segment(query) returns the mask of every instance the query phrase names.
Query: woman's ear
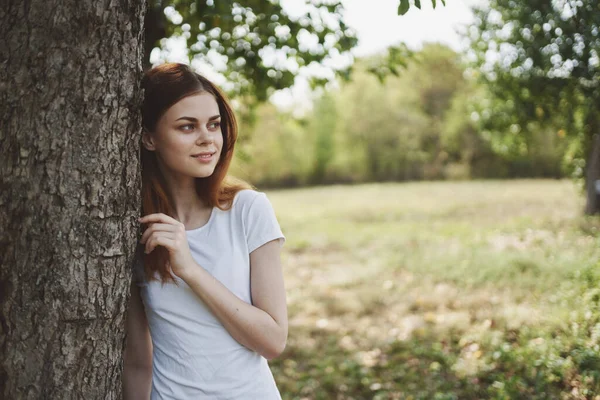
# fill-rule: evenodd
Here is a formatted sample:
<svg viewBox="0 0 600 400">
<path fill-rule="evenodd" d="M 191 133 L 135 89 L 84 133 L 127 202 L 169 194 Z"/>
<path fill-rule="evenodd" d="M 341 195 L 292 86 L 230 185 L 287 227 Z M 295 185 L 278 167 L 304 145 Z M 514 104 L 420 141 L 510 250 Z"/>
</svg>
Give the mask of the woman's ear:
<svg viewBox="0 0 600 400">
<path fill-rule="evenodd" d="M 155 151 L 155 146 L 153 138 L 153 135 L 145 129 L 143 129 L 142 136 L 142 143 L 145 148 L 150 151 Z"/>
</svg>

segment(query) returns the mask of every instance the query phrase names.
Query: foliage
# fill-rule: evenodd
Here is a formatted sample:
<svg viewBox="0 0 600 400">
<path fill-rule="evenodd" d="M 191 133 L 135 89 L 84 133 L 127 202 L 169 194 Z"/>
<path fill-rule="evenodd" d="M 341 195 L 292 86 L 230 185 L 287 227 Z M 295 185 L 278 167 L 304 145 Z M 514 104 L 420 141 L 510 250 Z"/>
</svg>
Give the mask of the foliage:
<svg viewBox="0 0 600 400">
<path fill-rule="evenodd" d="M 165 26 L 164 37 L 183 36 L 186 40 L 190 59 L 196 58 L 213 65 L 216 58 L 224 67 L 218 69 L 233 86 L 231 93 L 238 95 L 250 94 L 260 100 L 265 100 L 270 91 L 291 86 L 300 67 L 316 63 L 324 63 L 333 56 L 346 53 L 358 43 L 354 31 L 346 25 L 342 17 L 343 6 L 340 1 L 307 3 L 305 12 L 300 17 L 292 17 L 285 12 L 279 1 L 252 1 L 238 2 L 231 0 L 214 1 L 208 0 L 158 0 L 150 5 L 156 10 L 165 10 L 164 20 Z M 350 72 L 347 67 L 340 70 L 342 77 Z M 313 43 L 308 47 L 303 41 Z M 154 38 L 155 43 L 163 36 Z"/>
<path fill-rule="evenodd" d="M 591 150 L 591 137 L 600 131 L 600 2 L 596 0 L 583 1 L 575 0 L 490 0 L 487 6 L 475 9 L 475 24 L 467 31 L 471 42 L 471 55 L 475 61 L 475 68 L 481 68 L 481 78 L 487 84 L 490 96 L 487 102 L 482 104 L 486 113 L 480 113 L 483 125 L 491 134 L 504 136 L 504 145 L 527 151 L 532 145 L 531 141 L 534 131 L 551 126 L 559 135 L 571 138 L 579 144 L 577 154 L 571 154 L 572 160 L 580 160 L 584 163 Z M 583 174 L 583 169 L 574 169 L 580 162 L 570 163 L 573 170 Z"/>
<path fill-rule="evenodd" d="M 400 0 L 400 2 L 398 8 L 398 15 L 402 15 L 406 14 L 409 10 L 411 6 L 411 4 L 409 0 Z M 414 3 L 414 6 L 420 9 L 421 7 L 421 1 L 419 0 L 414 0 L 413 5 Z M 435 9 L 437 5 L 437 1 L 435 0 L 431 0 L 433 8 Z M 441 0 L 442 4 L 444 5 L 446 4 L 446 0 Z"/>
<path fill-rule="evenodd" d="M 342 87 L 337 97 L 342 117 L 346 148 L 357 147 L 354 151 L 362 153 L 358 159 L 363 160 L 363 175 L 365 179 L 377 181 L 415 179 L 419 178 L 419 167 L 426 156 L 421 150 L 421 132 L 426 129 L 427 119 L 416 103 L 416 93 L 407 93 L 406 86 L 401 79 L 388 79 L 384 87 L 357 65 L 354 81 Z"/>
<path fill-rule="evenodd" d="M 309 136 L 313 136 L 313 146 L 312 153 L 314 156 L 314 161 L 310 180 L 314 183 L 324 183 L 328 167 L 335 154 L 335 146 L 336 128 L 339 118 L 337 114 L 336 104 L 330 94 L 326 93 L 316 101 L 315 108 L 313 116 L 308 127 Z"/>
<path fill-rule="evenodd" d="M 426 179 L 452 179 L 526 177 L 531 176 L 562 177 L 561 160 L 570 149 L 568 139 L 557 135 L 555 129 L 532 126 L 526 148 L 507 145 L 504 141 L 517 135 L 493 136 L 482 130 L 479 122 L 480 108 L 490 96 L 486 87 L 465 76 L 463 67 L 457 54 L 445 46 L 428 44 L 420 51 L 414 52 L 400 77 L 388 76 L 383 84 L 368 70 L 388 55 L 356 60 L 353 80 L 323 93 L 315 100 L 313 110 L 300 119 L 276 110 L 273 106 L 263 106 L 255 127 L 245 126 L 240 137 L 249 139 L 239 145 L 240 152 L 248 156 L 242 176 L 258 185 L 281 186 L 346 182 L 389 181 Z"/>
<path fill-rule="evenodd" d="M 189 57 L 211 65 L 229 81 L 228 92 L 234 97 L 245 97 L 250 101 L 264 101 L 272 91 L 292 86 L 300 68 L 313 64 L 324 64 L 335 70 L 337 76 L 346 80 L 350 78 L 353 58 L 349 51 L 358 44 L 354 30 L 344 22 L 342 1 L 336 0 L 305 0 L 303 14 L 291 17 L 282 7 L 279 0 L 264 1 L 204 0 L 151 0 L 149 4 L 145 22 L 146 42 L 145 63 L 149 63 L 150 51 L 166 38 L 181 37 L 185 38 Z M 381 79 L 390 74 L 398 75 L 398 69 L 404 66 L 410 53 L 405 46 L 399 45 L 390 49 L 389 57 L 372 66 L 371 71 Z M 329 62 L 332 58 L 343 56 L 349 60 L 344 67 L 335 67 Z M 407 13 L 411 5 L 407 0 L 401 0 L 398 10 L 399 15 Z M 331 77 L 311 77 L 313 87 L 329 82 Z M 420 0 L 415 0 L 413 6 L 421 8 Z M 437 0 L 431 0 L 435 9 Z"/>
<path fill-rule="evenodd" d="M 241 120 L 240 137 L 244 139 L 239 143 L 232 167 L 233 174 L 256 184 L 275 186 L 295 186 L 307 184 L 313 169 L 313 148 L 306 136 L 305 127 L 292 117 L 284 113 L 279 113 L 273 104 L 265 103 L 258 107 L 256 111 L 256 122 L 250 123 Z"/>
<path fill-rule="evenodd" d="M 490 94 L 486 87 L 469 80 L 452 100 L 451 104 L 441 127 L 441 146 L 448 154 L 448 161 L 466 167 L 461 171 L 454 173 L 457 177 L 492 178 L 537 176 L 542 177 L 561 177 L 568 168 L 562 165 L 571 143 L 562 131 L 552 126 L 543 128 L 535 124 L 528 125 L 529 135 L 523 135 L 517 125 L 510 125 L 507 129 L 507 133 L 492 134 L 481 120 L 489 117 L 490 111 L 486 109 L 490 101 Z M 503 113 L 499 106 L 494 109 L 495 118 L 500 118 Z"/>
</svg>

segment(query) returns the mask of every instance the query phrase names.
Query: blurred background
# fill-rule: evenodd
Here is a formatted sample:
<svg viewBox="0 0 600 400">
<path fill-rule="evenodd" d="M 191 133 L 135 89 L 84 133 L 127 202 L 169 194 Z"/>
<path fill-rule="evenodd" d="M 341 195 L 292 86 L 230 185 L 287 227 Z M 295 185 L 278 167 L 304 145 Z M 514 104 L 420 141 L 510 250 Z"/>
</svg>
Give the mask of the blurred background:
<svg viewBox="0 0 600 400">
<path fill-rule="evenodd" d="M 600 297 L 598 193 L 600 178 L 600 0 L 442 0 L 228 1 L 156 0 L 146 16 L 146 67 L 168 61 L 186 62 L 224 88 L 233 100 L 240 120 L 240 135 L 232 173 L 268 193 L 288 240 L 283 253 L 290 318 L 289 342 L 283 357 L 270 362 L 284 399 L 600 399 Z"/>
</svg>

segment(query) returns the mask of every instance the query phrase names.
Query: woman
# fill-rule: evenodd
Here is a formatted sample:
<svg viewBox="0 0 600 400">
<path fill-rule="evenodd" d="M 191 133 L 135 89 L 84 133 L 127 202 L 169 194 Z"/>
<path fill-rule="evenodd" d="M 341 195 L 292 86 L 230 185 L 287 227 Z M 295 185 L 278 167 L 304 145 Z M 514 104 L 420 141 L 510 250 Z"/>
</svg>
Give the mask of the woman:
<svg viewBox="0 0 600 400">
<path fill-rule="evenodd" d="M 124 357 L 124 390 L 126 399 L 281 399 L 267 361 L 281 354 L 285 347 L 288 329 L 286 299 L 280 259 L 280 248 L 285 240 L 267 196 L 226 178 L 237 135 L 236 121 L 231 107 L 221 91 L 207 79 L 195 73 L 187 65 L 171 63 L 147 71 L 141 84 L 145 92 L 142 110 L 142 217 L 140 221 L 144 230 L 136 259 L 127 319 L 127 336 Z"/>
</svg>

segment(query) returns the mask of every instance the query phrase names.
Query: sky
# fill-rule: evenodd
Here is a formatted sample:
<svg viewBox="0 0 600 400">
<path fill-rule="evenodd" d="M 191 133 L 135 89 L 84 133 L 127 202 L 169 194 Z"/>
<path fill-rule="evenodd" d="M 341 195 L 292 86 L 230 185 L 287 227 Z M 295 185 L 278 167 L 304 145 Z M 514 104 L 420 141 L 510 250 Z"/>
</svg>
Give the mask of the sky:
<svg viewBox="0 0 600 400">
<path fill-rule="evenodd" d="M 346 22 L 357 31 L 359 39 L 359 45 L 355 50 L 355 55 L 359 56 L 372 54 L 384 50 L 387 46 L 402 42 L 415 49 L 419 47 L 425 42 L 440 42 L 448 45 L 456 50 L 460 50 L 461 42 L 456 30 L 461 25 L 468 24 L 472 18 L 470 6 L 479 2 L 475 0 L 447 0 L 446 6 L 440 5 L 441 1 L 437 1 L 438 5 L 436 9 L 432 8 L 431 0 L 422 0 L 422 9 L 412 8 L 403 16 L 398 16 L 397 11 L 399 0 L 377 0 L 373 1 L 361 0 L 343 0 L 346 11 Z"/>
<path fill-rule="evenodd" d="M 403 16 L 397 16 L 398 0 L 342 0 L 345 10 L 345 22 L 356 31 L 360 43 L 352 52 L 355 57 L 365 56 L 380 52 L 389 46 L 403 42 L 412 49 L 419 49 L 424 43 L 431 42 L 443 43 L 458 51 L 465 47 L 457 31 L 470 23 L 472 19 L 471 6 L 481 3 L 486 0 L 446 0 L 446 6 L 442 5 L 440 0 L 436 9 L 432 8 L 431 0 L 421 0 L 422 10 L 413 7 Z M 324 76 L 333 74 L 328 68 L 319 68 L 300 69 L 294 87 L 276 92 L 271 98 L 272 102 L 282 109 L 295 109 L 304 110 L 310 107 L 310 92 L 306 77 L 307 75 L 316 74 Z M 168 60 L 187 62 L 184 48 L 181 41 L 174 40 L 167 44 L 170 49 Z M 282 6 L 291 16 L 300 15 L 303 11 L 304 0 L 281 0 Z M 193 64 L 199 71 L 218 84 L 223 84 L 217 75 L 206 66 Z M 332 64 L 348 62 L 341 59 Z"/>
<path fill-rule="evenodd" d="M 468 26 L 472 20 L 471 6 L 481 4 L 483 0 L 446 0 L 446 6 L 441 5 L 441 1 L 437 1 L 438 5 L 434 11 L 431 0 L 421 0 L 422 9 L 412 8 L 403 16 L 397 16 L 397 10 L 400 0 L 342 0 L 345 10 L 345 22 L 356 31 L 360 43 L 352 52 L 355 57 L 365 56 L 381 52 L 389 46 L 403 42 L 412 49 L 420 49 L 424 43 L 431 42 L 443 43 L 459 52 L 465 45 L 461 40 L 457 30 L 464 26 Z M 294 87 L 276 93 L 271 100 L 282 109 L 289 109 L 295 107 L 305 108 L 310 106 L 310 93 L 307 82 L 303 76 L 311 72 L 305 71 L 296 80 Z M 296 0 L 283 0 L 282 4 L 291 15 L 302 10 L 299 6 L 300 2 Z"/>
</svg>

